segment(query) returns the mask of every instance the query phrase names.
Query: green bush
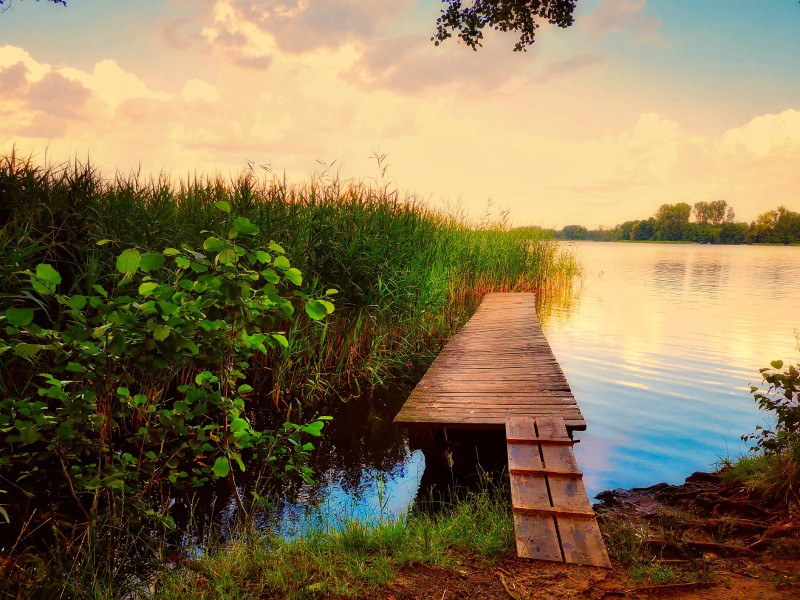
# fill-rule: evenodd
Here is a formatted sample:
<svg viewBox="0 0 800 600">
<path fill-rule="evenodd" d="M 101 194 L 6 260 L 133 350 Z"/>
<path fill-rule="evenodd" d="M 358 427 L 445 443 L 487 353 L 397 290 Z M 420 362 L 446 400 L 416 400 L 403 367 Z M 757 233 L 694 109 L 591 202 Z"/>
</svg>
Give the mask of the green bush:
<svg viewBox="0 0 800 600">
<path fill-rule="evenodd" d="M 791 445 L 793 439 L 800 435 L 800 372 L 796 366 L 791 364 L 784 366 L 783 361 L 777 360 L 772 362 L 770 367 L 759 369 L 763 379 L 768 385 L 767 389 L 763 390 L 756 386 L 751 386 L 751 392 L 760 409 L 770 412 L 775 418 L 775 424 L 774 429 L 766 429 L 760 426 L 756 426 L 756 433 L 741 437 L 745 441 L 755 441 L 755 450 L 780 453 Z"/>
<path fill-rule="evenodd" d="M 94 283 L 91 295 L 59 294 L 62 276 L 47 262 L 23 273 L 29 283 L 0 317 L 0 348 L 5 374 L 4 393 L 0 399 L 0 481 L 7 483 L 0 491 L 0 515 L 9 520 L 9 495 L 33 497 L 49 489 L 48 507 L 42 518 L 69 521 L 72 514 L 83 514 L 82 528 L 112 515 L 131 523 L 158 520 L 171 525 L 161 489 L 197 487 L 217 478 L 228 482 L 243 511 L 234 474 L 250 464 L 262 465 L 273 476 L 310 478 L 311 470 L 304 464 L 313 445 L 302 438 L 319 435 L 327 416 L 302 425 L 287 422 L 275 430 L 255 428 L 246 411 L 253 388 L 246 380 L 252 355 L 289 345 L 281 327 L 292 323 L 294 307 L 282 289 L 303 284 L 300 270 L 291 266 L 281 246 L 274 242 L 259 250 L 252 242 L 259 229 L 245 217 L 231 218 L 228 202 L 217 202 L 228 231 L 206 236 L 199 249 L 186 244 L 156 253 L 135 247 L 124 250 L 116 259 L 117 283 L 110 288 Z M 334 310 L 328 294 L 317 299 L 297 292 L 311 321 L 321 320 Z"/>
</svg>

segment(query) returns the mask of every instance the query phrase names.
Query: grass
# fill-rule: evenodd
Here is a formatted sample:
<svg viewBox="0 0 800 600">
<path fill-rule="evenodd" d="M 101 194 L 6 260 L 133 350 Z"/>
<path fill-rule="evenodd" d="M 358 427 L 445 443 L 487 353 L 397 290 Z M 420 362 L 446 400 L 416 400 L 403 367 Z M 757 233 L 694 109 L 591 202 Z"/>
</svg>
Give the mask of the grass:
<svg viewBox="0 0 800 600">
<path fill-rule="evenodd" d="M 374 594 L 395 578 L 403 567 L 417 565 L 452 567 L 466 554 L 488 563 L 496 556 L 513 548 L 514 541 L 513 524 L 506 495 L 501 490 L 484 488 L 453 500 L 441 511 L 434 513 L 418 510 L 400 518 L 370 525 L 351 520 L 338 530 L 316 530 L 292 541 L 247 530 L 226 540 L 208 534 L 200 558 L 165 561 L 145 577 L 132 573 L 118 575 L 112 582 L 98 577 L 94 569 L 67 568 L 67 561 L 40 562 L 25 572 L 26 581 L 17 583 L 17 590 L 29 590 L 37 596 L 49 594 L 102 599 L 119 597 L 198 598 L 291 598 L 368 596 Z M 185 555 L 193 556 L 193 548 L 187 548 Z"/>
<path fill-rule="evenodd" d="M 551 287 L 568 287 L 579 268 L 572 254 L 547 239 L 537 229 L 508 230 L 502 222 L 472 222 L 460 214 L 447 214 L 429 208 L 415 196 L 357 181 L 343 181 L 323 171 L 304 183 L 293 185 L 251 168 L 232 178 L 198 175 L 175 181 L 165 174 L 153 179 L 134 174 L 105 178 L 89 164 L 71 163 L 43 167 L 13 153 L 0 158 L 0 310 L 19 299 L 20 271 L 46 260 L 64 276 L 63 290 L 81 294 L 114 276 L 114 259 L 124 249 L 134 246 L 157 251 L 184 243 L 197 245 L 205 230 L 219 229 L 221 212 L 214 207 L 221 199 L 230 203 L 234 214 L 247 217 L 259 226 L 262 243 L 274 239 L 287 248 L 290 261 L 303 272 L 307 292 L 333 287 L 338 289 L 337 308 L 321 336 L 317 325 L 300 319 L 289 332 L 290 349 L 262 363 L 263 392 L 278 405 L 305 404 L 310 398 L 377 386 L 429 362 L 449 335 L 466 320 L 483 294 L 492 291 L 544 291 Z M 110 239 L 112 243 L 97 247 L 96 241 Z"/>
<path fill-rule="evenodd" d="M 779 503 L 785 506 L 800 505 L 800 433 L 795 433 L 787 436 L 779 451 L 767 452 L 752 452 L 733 459 L 724 459 L 720 461 L 720 474 L 725 480 L 739 483 L 748 492 L 763 499 Z"/>
<path fill-rule="evenodd" d="M 668 563 L 655 554 L 647 540 L 652 536 L 649 525 L 635 522 L 622 515 L 600 519 L 601 529 L 610 557 L 614 563 L 621 565 L 635 584 L 646 586 L 709 581 L 714 578 L 714 572 L 704 560 L 688 560 Z M 662 511 L 656 523 L 655 537 L 677 543 L 679 548 L 686 535 L 689 521 L 687 515 L 673 511 Z"/>
</svg>

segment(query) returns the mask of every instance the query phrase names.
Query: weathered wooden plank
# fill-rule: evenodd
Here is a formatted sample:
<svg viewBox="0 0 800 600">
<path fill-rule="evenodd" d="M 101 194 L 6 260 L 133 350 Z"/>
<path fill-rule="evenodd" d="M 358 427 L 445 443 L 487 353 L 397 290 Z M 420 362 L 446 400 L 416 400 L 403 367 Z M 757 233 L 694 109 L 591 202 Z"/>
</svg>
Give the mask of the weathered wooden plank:
<svg viewBox="0 0 800 600">
<path fill-rule="evenodd" d="M 554 517 L 549 515 L 515 512 L 514 517 L 517 554 L 522 557 L 554 561 L 563 560 Z M 517 506 L 550 506 L 549 495 L 544 477 L 537 478 L 512 476 L 511 481 L 512 505 Z M 508 446 L 508 463 L 523 467 L 534 468 L 542 466 L 538 452 L 534 452 L 532 447 L 514 444 Z M 509 418 L 506 423 L 506 435 L 521 437 L 535 435 L 532 419 L 518 418 Z"/>
<path fill-rule="evenodd" d="M 582 516 L 565 514 L 556 516 L 556 520 L 565 562 L 605 567 L 610 567 L 610 561 L 596 519 L 587 519 Z M 591 513 L 592 509 L 582 479 L 573 477 L 548 476 L 549 489 L 553 505 L 563 511 L 587 512 Z M 544 464 L 547 469 L 572 471 L 579 469 L 571 447 L 545 444 L 540 447 Z M 568 439 L 568 431 L 560 418 L 537 417 L 536 422 L 537 431 L 540 436 L 557 439 Z"/>
</svg>

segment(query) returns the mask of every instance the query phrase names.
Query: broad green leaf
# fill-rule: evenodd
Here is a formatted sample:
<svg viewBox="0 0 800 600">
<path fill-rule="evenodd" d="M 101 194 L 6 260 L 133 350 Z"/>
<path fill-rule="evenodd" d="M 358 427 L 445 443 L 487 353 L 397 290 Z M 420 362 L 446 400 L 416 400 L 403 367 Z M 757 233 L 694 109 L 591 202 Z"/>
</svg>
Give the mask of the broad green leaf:
<svg viewBox="0 0 800 600">
<path fill-rule="evenodd" d="M 97 247 L 98 246 L 102 246 L 112 242 L 112 240 L 108 239 L 102 239 L 96 242 Z"/>
<path fill-rule="evenodd" d="M 207 251 L 212 252 L 217 252 L 223 249 L 226 245 L 224 241 L 216 237 L 212 236 L 205 240 L 203 244 L 203 248 Z"/>
<path fill-rule="evenodd" d="M 238 418 L 233 419 L 230 425 L 231 432 L 235 433 L 246 430 L 248 428 L 248 424 L 246 420 L 242 418 L 236 417 Z"/>
<path fill-rule="evenodd" d="M 163 254 L 166 256 L 173 256 L 181 254 L 180 250 L 173 248 L 169 247 L 165 249 L 164 248 Z"/>
<path fill-rule="evenodd" d="M 124 387 L 118 387 L 117 390 L 117 394 L 124 397 L 128 397 L 130 396 L 130 392 L 128 388 Z"/>
<path fill-rule="evenodd" d="M 169 335 L 171 331 L 170 327 L 162 325 L 159 325 L 154 328 L 153 334 L 154 338 L 158 341 L 164 341 Z"/>
<path fill-rule="evenodd" d="M 296 268 L 290 268 L 286 270 L 285 275 L 289 281 L 298 286 L 302 284 L 302 276 L 300 271 Z"/>
<path fill-rule="evenodd" d="M 302 426 L 302 431 L 316 437 L 321 437 L 321 430 L 325 424 L 319 421 L 315 421 L 303 427 Z"/>
<path fill-rule="evenodd" d="M 138 250 L 130 248 L 123 251 L 118 258 L 116 262 L 116 267 L 119 272 L 125 274 L 134 273 L 140 268 L 142 257 Z"/>
<path fill-rule="evenodd" d="M 289 344 L 287 339 L 284 334 L 277 333 L 273 333 L 272 336 L 279 344 L 281 346 L 284 348 L 288 348 Z"/>
<path fill-rule="evenodd" d="M 256 256 L 258 261 L 263 264 L 269 264 L 272 259 L 271 255 L 267 252 L 259 250 L 260 251 L 256 251 Z"/>
<path fill-rule="evenodd" d="M 247 384 L 243 384 L 238 387 L 237 392 L 240 394 L 248 394 L 254 392 L 253 387 Z"/>
<path fill-rule="evenodd" d="M 267 269 L 263 271 L 262 270 L 261 274 L 268 283 L 275 284 L 279 284 L 280 280 L 279 276 L 271 269 Z"/>
<path fill-rule="evenodd" d="M 24 327 L 28 325 L 32 322 L 34 314 L 33 309 L 27 308 L 12 308 L 5 310 L 5 315 L 9 323 L 15 327 Z"/>
<path fill-rule="evenodd" d="M 216 476 L 220 478 L 226 477 L 229 473 L 230 469 L 230 465 L 229 460 L 226 456 L 219 456 L 216 460 L 213 466 L 213 471 Z"/>
<path fill-rule="evenodd" d="M 781 360 L 775 360 L 770 363 L 773 368 L 776 369 L 781 369 L 783 366 L 783 361 Z"/>
<path fill-rule="evenodd" d="M 140 295 L 146 297 L 150 295 L 153 291 L 159 287 L 159 284 L 154 282 L 145 282 L 140 285 L 138 291 Z"/>
<path fill-rule="evenodd" d="M 35 442 L 41 438 L 40 433 L 33 424 L 31 426 L 24 428 L 19 429 L 19 434 L 21 439 L 24 444 L 31 444 Z"/>
<path fill-rule="evenodd" d="M 165 301 L 159 301 L 155 304 L 160 308 L 162 313 L 168 316 L 174 314 L 178 310 L 179 306 L 173 303 Z"/>
<path fill-rule="evenodd" d="M 338 290 L 331 288 L 330 288 L 325 291 L 325 295 L 328 296 L 338 294 Z"/>
<path fill-rule="evenodd" d="M 329 301 L 320 299 L 319 301 L 325 308 L 328 314 L 331 314 L 335 309 L 335 308 L 334 304 Z"/>
<path fill-rule="evenodd" d="M 327 308 L 318 300 L 309 300 L 305 306 L 305 310 L 309 317 L 314 320 L 320 320 L 326 317 L 328 313 Z"/>
<path fill-rule="evenodd" d="M 49 264 L 41 264 L 37 265 L 35 275 L 31 275 L 31 283 L 36 291 L 43 294 L 47 294 L 55 292 L 56 286 L 61 283 L 62 279 L 59 273 Z"/>
<path fill-rule="evenodd" d="M 66 369 L 68 371 L 77 373 L 81 373 L 85 371 L 84 367 L 78 363 L 74 362 L 68 362 Z"/>
<path fill-rule="evenodd" d="M 14 351 L 16 355 L 22 358 L 29 358 L 35 356 L 43 347 L 37 344 L 23 343 L 19 343 L 14 346 Z"/>
<path fill-rule="evenodd" d="M 249 235 L 254 235 L 258 234 L 259 230 L 257 226 L 251 222 L 248 218 L 244 217 L 237 217 L 234 223 L 234 230 L 238 233 Z"/>
<path fill-rule="evenodd" d="M 273 263 L 275 267 L 283 269 L 288 269 L 290 266 L 290 262 L 286 257 L 281 255 L 275 258 Z"/>
<path fill-rule="evenodd" d="M 182 256 L 176 256 L 175 261 L 176 265 L 180 268 L 185 269 L 189 267 L 191 263 L 190 262 L 186 257 Z"/>
<path fill-rule="evenodd" d="M 85 296 L 80 295 L 76 295 L 65 299 L 64 303 L 74 310 L 81 311 L 86 305 L 87 301 Z"/>
<path fill-rule="evenodd" d="M 280 254 L 284 254 L 285 252 L 284 248 L 275 242 L 271 241 L 268 246 L 268 249 Z"/>
<path fill-rule="evenodd" d="M 231 212 L 231 208 L 230 204 L 226 201 L 217 201 L 215 204 L 216 208 L 217 208 L 222 211 L 229 214 Z"/>
<path fill-rule="evenodd" d="M 101 285 L 97 284 L 96 284 L 92 286 L 94 290 L 104 298 L 108 298 L 108 294 L 106 290 Z"/>
<path fill-rule="evenodd" d="M 233 248 L 226 248 L 217 254 L 216 259 L 219 263 L 229 265 L 236 263 L 238 256 Z"/>
<path fill-rule="evenodd" d="M 164 255 L 155 253 L 145 253 L 141 258 L 141 271 L 148 272 L 161 268 L 164 263 Z"/>
</svg>

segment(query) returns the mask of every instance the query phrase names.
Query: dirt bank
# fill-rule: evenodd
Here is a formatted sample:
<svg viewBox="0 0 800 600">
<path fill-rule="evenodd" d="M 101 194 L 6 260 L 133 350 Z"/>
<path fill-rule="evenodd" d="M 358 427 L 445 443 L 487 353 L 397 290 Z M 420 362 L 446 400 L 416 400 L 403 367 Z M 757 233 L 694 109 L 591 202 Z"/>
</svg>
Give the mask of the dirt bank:
<svg viewBox="0 0 800 600">
<path fill-rule="evenodd" d="M 727 600 L 731 598 L 778 599 L 800 598 L 800 510 L 786 511 L 786 504 L 771 503 L 751 496 L 716 474 L 695 473 L 679 486 L 660 484 L 641 489 L 607 491 L 597 496 L 601 501 L 595 505 L 615 568 L 609 570 L 518 559 L 510 554 L 489 566 L 465 556 L 457 568 L 450 570 L 436 569 L 422 565 L 405 568 L 398 579 L 384 589 L 383 598 L 404 599 L 509 598 L 513 600 L 568 598 L 701 598 Z"/>
</svg>

